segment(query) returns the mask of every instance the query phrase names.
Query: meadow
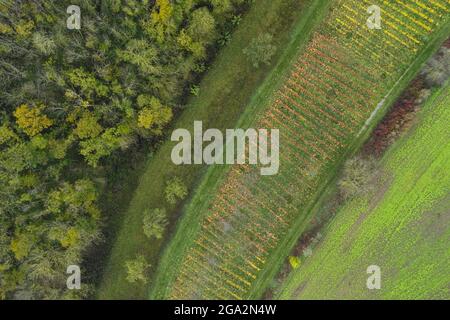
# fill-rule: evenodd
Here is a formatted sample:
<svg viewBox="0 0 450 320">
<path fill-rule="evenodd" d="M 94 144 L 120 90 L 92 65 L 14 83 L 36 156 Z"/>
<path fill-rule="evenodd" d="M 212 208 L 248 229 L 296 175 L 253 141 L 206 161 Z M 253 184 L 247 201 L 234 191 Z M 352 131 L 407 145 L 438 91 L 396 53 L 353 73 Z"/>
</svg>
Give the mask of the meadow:
<svg viewBox="0 0 450 320">
<path fill-rule="evenodd" d="M 246 110 L 239 123 L 239 127 L 268 128 L 280 129 L 280 173 L 271 177 L 260 177 L 256 166 L 212 167 L 197 190 L 177 228 L 175 235 L 166 250 L 150 293 L 150 298 L 189 299 L 233 299 L 260 298 L 311 217 L 311 210 L 345 158 L 359 147 L 375 124 L 427 59 L 450 33 L 450 3 L 441 0 L 427 1 L 374 1 L 382 7 L 383 25 L 382 30 L 369 30 L 366 24 L 369 1 L 344 0 L 330 2 L 330 11 L 306 45 L 299 48 L 297 55 L 287 65 L 283 75 L 277 74 L 275 80 L 261 90 Z"/>
<path fill-rule="evenodd" d="M 449 294 L 450 254 L 448 247 L 450 236 L 449 220 L 450 216 L 449 196 L 450 186 L 450 134 L 448 130 L 448 124 L 450 120 L 450 84 L 431 96 L 418 116 L 419 122 L 400 140 L 390 148 L 381 161 L 379 171 L 375 179 L 369 193 L 357 196 L 343 205 L 324 232 L 325 236 L 315 249 L 312 256 L 303 260 L 300 268 L 292 272 L 291 276 L 286 279 L 278 294 L 278 298 L 287 299 L 447 299 Z M 367 290 L 366 283 L 367 275 L 366 270 L 371 264 L 381 267 L 381 290 Z"/>
</svg>

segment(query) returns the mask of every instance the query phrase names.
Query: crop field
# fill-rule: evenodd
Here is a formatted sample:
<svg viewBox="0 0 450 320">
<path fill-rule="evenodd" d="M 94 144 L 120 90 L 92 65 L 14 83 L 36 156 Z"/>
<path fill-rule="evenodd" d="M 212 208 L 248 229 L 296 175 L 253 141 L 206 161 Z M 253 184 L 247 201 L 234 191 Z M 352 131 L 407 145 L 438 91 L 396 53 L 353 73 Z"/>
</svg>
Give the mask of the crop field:
<svg viewBox="0 0 450 320">
<path fill-rule="evenodd" d="M 205 181 L 199 188 L 178 227 L 177 233 L 168 247 L 161 263 L 151 295 L 155 298 L 186 299 L 234 299 L 259 298 L 271 277 L 290 250 L 289 238 L 300 234 L 321 191 L 334 176 L 337 168 L 349 152 L 359 145 L 366 132 L 386 109 L 392 97 L 398 94 L 404 75 L 417 71 L 424 59 L 431 54 L 435 45 L 448 35 L 450 11 L 450 2 L 442 0 L 379 1 L 343 0 L 333 2 L 329 13 L 305 47 L 301 49 L 275 90 L 255 114 L 242 121 L 250 127 L 280 129 L 280 172 L 273 176 L 260 176 L 258 167 L 246 165 L 230 167 L 212 168 L 208 178 L 218 178 L 213 187 Z M 377 4 L 382 8 L 383 25 L 381 30 L 369 30 L 366 25 L 368 5 Z M 210 194 L 205 202 L 204 194 Z"/>
<path fill-rule="evenodd" d="M 420 115 L 423 120 L 406 136 L 395 144 L 382 160 L 380 173 L 373 189 L 370 193 L 356 197 L 342 207 L 326 231 L 326 235 L 310 257 L 306 259 L 303 265 L 289 276 L 280 291 L 279 298 L 290 299 L 447 299 L 449 293 L 450 253 L 448 246 L 450 239 L 450 208 L 449 204 L 450 178 L 450 133 L 448 129 L 450 118 L 450 85 L 431 96 Z M 367 274 L 366 270 L 369 265 L 378 265 L 381 270 L 381 290 L 367 290 L 366 285 Z"/>
</svg>

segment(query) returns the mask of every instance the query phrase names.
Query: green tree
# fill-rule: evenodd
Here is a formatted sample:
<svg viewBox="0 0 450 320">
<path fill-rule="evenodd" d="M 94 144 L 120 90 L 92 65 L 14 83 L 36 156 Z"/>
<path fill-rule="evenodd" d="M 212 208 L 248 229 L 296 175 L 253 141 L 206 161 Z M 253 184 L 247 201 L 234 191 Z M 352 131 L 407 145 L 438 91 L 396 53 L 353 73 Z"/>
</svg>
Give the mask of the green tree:
<svg viewBox="0 0 450 320">
<path fill-rule="evenodd" d="M 32 33 L 32 32 L 35 27 L 35 25 L 33 21 L 32 20 L 28 20 L 20 19 L 17 25 L 15 25 L 15 30 L 17 35 L 19 39 L 23 39 L 29 37 Z"/>
<path fill-rule="evenodd" d="M 97 137 L 101 132 L 103 128 L 99 125 L 97 118 L 91 113 L 86 111 L 78 121 L 75 129 L 74 132 L 80 139 L 93 138 Z"/>
<path fill-rule="evenodd" d="M 11 241 L 11 250 L 14 254 L 16 259 L 20 261 L 24 259 L 29 253 L 33 244 L 32 238 L 31 240 L 27 233 L 22 233 L 18 235 Z"/>
<path fill-rule="evenodd" d="M 37 32 L 33 34 L 33 44 L 36 49 L 41 53 L 44 55 L 50 55 L 54 53 L 56 49 L 56 45 L 53 39 L 49 37 L 45 34 L 41 32 Z"/>
<path fill-rule="evenodd" d="M 218 15 L 223 15 L 221 14 L 226 13 L 232 10 L 233 7 L 231 1 L 229 0 L 210 0 L 210 1 L 213 6 L 213 12 Z"/>
<path fill-rule="evenodd" d="M 139 111 L 138 118 L 138 127 L 150 130 L 155 134 L 160 135 L 164 126 L 171 120 L 173 115 L 171 108 L 163 105 L 156 97 L 145 95 L 140 95 L 137 100 L 139 107 L 143 109 Z"/>
<path fill-rule="evenodd" d="M 134 283 L 140 281 L 145 284 L 146 284 L 148 280 L 147 281 L 146 270 L 151 266 L 146 261 L 143 255 L 139 255 L 138 257 L 133 260 L 126 261 L 125 264 L 127 275 L 126 279 L 131 283 Z"/>
<path fill-rule="evenodd" d="M 3 144 L 7 144 L 12 141 L 17 141 L 19 138 L 10 127 L 8 124 L 9 123 L 4 122 L 0 127 L 0 146 Z"/>
<path fill-rule="evenodd" d="M 273 56 L 276 52 L 276 47 L 273 43 L 273 36 L 269 34 L 265 33 L 260 35 L 256 38 L 252 40 L 249 46 L 243 50 L 243 51 L 247 58 L 254 67 L 257 68 L 262 64 L 269 65 L 271 60 Z"/>
<path fill-rule="evenodd" d="M 117 53 L 119 58 L 124 61 L 132 64 L 136 66 L 145 74 L 152 75 L 156 75 L 161 74 L 161 65 L 158 60 L 158 52 L 157 48 L 152 45 L 147 41 L 142 39 L 132 39 L 127 45 L 125 50 L 118 50 Z"/>
<path fill-rule="evenodd" d="M 206 50 L 205 46 L 201 43 L 193 40 L 186 30 L 187 29 L 182 29 L 179 34 L 177 38 L 177 42 L 180 47 L 192 53 L 194 57 L 198 59 L 203 58 L 206 56 Z"/>
<path fill-rule="evenodd" d="M 174 177 L 168 181 L 166 186 L 165 193 L 167 202 L 173 205 L 177 203 L 179 200 L 183 200 L 187 195 L 187 188 L 180 178 L 176 177 Z"/>
<path fill-rule="evenodd" d="M 97 79 L 93 73 L 88 72 L 82 67 L 71 70 L 67 74 L 68 78 L 73 85 L 80 88 L 82 94 L 88 98 L 88 99 L 92 99 L 94 93 L 101 97 L 106 97 L 109 93 L 109 88 L 105 85 L 98 79 Z"/>
<path fill-rule="evenodd" d="M 203 43 L 211 41 L 216 36 L 215 27 L 215 19 L 206 7 L 202 7 L 194 11 L 191 18 L 188 28 L 188 33 L 194 41 L 197 41 Z"/>
<path fill-rule="evenodd" d="M 62 247 L 67 248 L 75 246 L 80 243 L 80 232 L 76 228 L 72 227 L 67 227 L 66 225 L 59 223 L 52 227 L 49 231 L 48 236 L 50 240 L 55 240 L 60 243 Z"/>
<path fill-rule="evenodd" d="M 102 134 L 94 138 L 88 139 L 80 142 L 81 149 L 80 154 L 84 156 L 88 164 L 93 167 L 97 167 L 100 160 L 101 159 L 110 155 L 114 151 L 120 148 L 125 139 L 116 128 L 110 128 L 105 130 Z"/>
<path fill-rule="evenodd" d="M 85 179 L 81 179 L 72 184 L 67 182 L 55 190 L 51 191 L 46 202 L 46 210 L 50 213 L 58 214 L 60 217 L 73 218 L 77 215 L 79 216 L 85 214 L 93 215 L 97 213 L 97 210 L 95 204 L 98 194 L 95 186 L 92 181 Z"/>
<path fill-rule="evenodd" d="M 161 239 L 163 235 L 165 229 L 168 223 L 167 218 L 166 209 L 155 209 L 151 211 L 145 211 L 143 221 L 143 230 L 145 235 L 149 238 L 155 237 L 157 239 Z"/>
</svg>

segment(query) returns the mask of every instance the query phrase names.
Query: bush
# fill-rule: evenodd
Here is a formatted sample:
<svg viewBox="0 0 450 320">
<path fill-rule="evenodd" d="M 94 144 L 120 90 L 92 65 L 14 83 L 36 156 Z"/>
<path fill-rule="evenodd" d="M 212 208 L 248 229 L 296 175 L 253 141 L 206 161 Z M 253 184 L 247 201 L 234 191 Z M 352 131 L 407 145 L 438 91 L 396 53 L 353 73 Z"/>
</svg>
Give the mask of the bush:
<svg viewBox="0 0 450 320">
<path fill-rule="evenodd" d="M 293 270 L 294 269 L 298 269 L 300 266 L 301 262 L 299 258 L 295 256 L 289 256 L 289 263 Z"/>
<path fill-rule="evenodd" d="M 166 215 L 166 209 L 155 209 L 151 212 L 144 212 L 143 225 L 143 231 L 145 235 L 149 238 L 155 237 L 157 239 L 161 239 L 163 235 L 165 229 L 168 223 Z"/>
<path fill-rule="evenodd" d="M 176 177 L 168 181 L 165 191 L 166 198 L 167 202 L 173 205 L 177 203 L 179 200 L 183 200 L 187 195 L 187 188 L 180 178 Z"/>
<path fill-rule="evenodd" d="M 125 263 L 127 271 L 127 276 L 126 278 L 128 282 L 133 283 L 137 282 L 138 281 L 142 281 L 144 284 L 147 283 L 147 278 L 145 274 L 146 271 L 150 266 L 142 255 L 139 255 L 136 259 L 127 261 Z"/>
<path fill-rule="evenodd" d="M 347 161 L 344 166 L 342 176 L 338 183 L 340 193 L 344 199 L 348 199 L 356 195 L 367 191 L 369 186 L 369 182 L 372 177 L 375 164 L 374 159 L 365 159 L 357 157 Z"/>
<path fill-rule="evenodd" d="M 255 39 L 253 39 L 250 45 L 245 49 L 243 51 L 247 58 L 252 64 L 257 69 L 261 64 L 265 64 L 269 66 L 271 58 L 272 58 L 276 51 L 276 46 L 272 45 L 273 40 L 273 36 L 269 34 L 265 33 L 260 35 Z"/>
<path fill-rule="evenodd" d="M 312 256 L 313 252 L 312 248 L 313 247 L 309 246 L 302 251 L 304 257 L 307 258 Z"/>
<path fill-rule="evenodd" d="M 449 79 L 450 75 L 450 48 L 441 48 L 437 54 L 427 63 L 422 72 L 422 74 L 425 78 L 427 85 L 431 87 L 439 87 L 445 84 L 445 82 Z"/>
</svg>

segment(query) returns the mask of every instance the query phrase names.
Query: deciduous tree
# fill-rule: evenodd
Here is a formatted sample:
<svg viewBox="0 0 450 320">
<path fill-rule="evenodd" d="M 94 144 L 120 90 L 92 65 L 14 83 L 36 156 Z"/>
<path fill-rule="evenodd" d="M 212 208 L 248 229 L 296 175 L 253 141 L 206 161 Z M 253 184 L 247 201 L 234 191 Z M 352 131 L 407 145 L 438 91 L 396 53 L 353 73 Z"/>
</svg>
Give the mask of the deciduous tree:
<svg viewBox="0 0 450 320">
<path fill-rule="evenodd" d="M 149 238 L 155 237 L 157 239 L 161 239 L 163 235 L 165 229 L 168 223 L 166 215 L 166 209 L 155 209 L 151 211 L 145 211 L 143 221 L 143 230 L 145 235 Z"/>
<path fill-rule="evenodd" d="M 53 123 L 53 121 L 41 112 L 44 108 L 42 105 L 38 107 L 37 106 L 31 107 L 25 104 L 21 105 L 15 110 L 14 115 L 16 118 L 17 125 L 28 135 L 31 137 L 41 132 L 45 129 L 50 127 Z"/>
<path fill-rule="evenodd" d="M 139 282 L 139 281 L 145 284 L 148 280 L 147 281 L 146 270 L 151 266 L 146 261 L 143 255 L 139 255 L 133 260 L 126 261 L 125 265 L 126 267 L 127 275 L 126 279 L 131 283 Z"/>
<path fill-rule="evenodd" d="M 255 68 L 258 68 L 262 64 L 268 65 L 276 51 L 276 46 L 273 45 L 273 36 L 269 34 L 265 33 L 260 35 L 256 38 L 252 40 L 249 46 L 243 51 L 244 53 Z"/>
</svg>

